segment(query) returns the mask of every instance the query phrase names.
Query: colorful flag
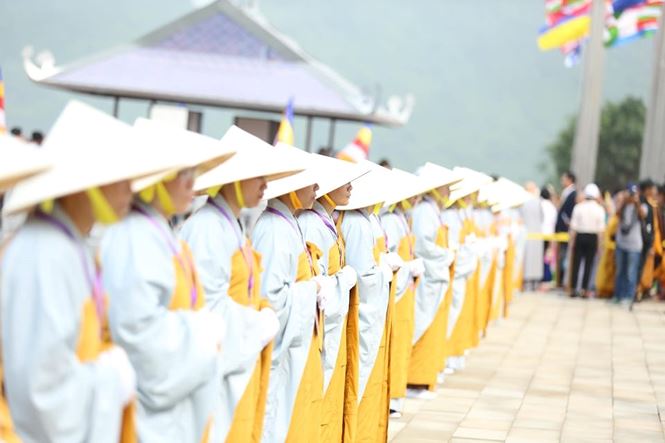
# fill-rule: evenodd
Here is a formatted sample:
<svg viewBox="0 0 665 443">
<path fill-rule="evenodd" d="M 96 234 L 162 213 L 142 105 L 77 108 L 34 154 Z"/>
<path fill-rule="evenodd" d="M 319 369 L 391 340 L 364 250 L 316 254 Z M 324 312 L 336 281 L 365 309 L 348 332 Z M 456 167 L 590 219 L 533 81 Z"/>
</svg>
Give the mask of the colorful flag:
<svg viewBox="0 0 665 443">
<path fill-rule="evenodd" d="M 590 30 L 590 21 L 589 17 L 592 0 L 545 0 L 545 26 L 541 28 L 538 40 L 538 45 L 541 50 L 558 49 L 565 55 L 565 66 L 572 66 L 578 63 L 581 58 L 581 50 Z M 605 22 L 605 47 L 612 47 L 627 43 L 631 41 L 651 35 L 657 31 L 664 0 L 605 0 L 607 10 Z"/>
<path fill-rule="evenodd" d="M 3 134 L 7 132 L 6 123 L 5 111 L 4 100 L 4 83 L 1 70 L 0 68 L 0 134 Z"/>
<path fill-rule="evenodd" d="M 657 31 L 663 5 L 663 0 L 643 0 L 639 2 L 627 0 L 614 1 L 614 16 L 607 24 L 607 31 L 606 46 L 611 47 L 617 46 L 642 38 L 647 37 L 653 34 Z"/>
<path fill-rule="evenodd" d="M 280 143 L 284 143 L 293 146 L 295 142 L 294 139 L 294 121 L 293 98 L 290 98 L 286 107 L 284 111 L 280 125 L 275 138 L 274 144 Z"/>
<path fill-rule="evenodd" d="M 354 140 L 344 148 L 337 154 L 337 158 L 340 159 L 352 162 L 359 162 L 363 160 L 367 160 L 369 157 L 369 151 L 372 139 L 372 131 L 370 125 L 366 123 L 358 132 Z"/>
</svg>

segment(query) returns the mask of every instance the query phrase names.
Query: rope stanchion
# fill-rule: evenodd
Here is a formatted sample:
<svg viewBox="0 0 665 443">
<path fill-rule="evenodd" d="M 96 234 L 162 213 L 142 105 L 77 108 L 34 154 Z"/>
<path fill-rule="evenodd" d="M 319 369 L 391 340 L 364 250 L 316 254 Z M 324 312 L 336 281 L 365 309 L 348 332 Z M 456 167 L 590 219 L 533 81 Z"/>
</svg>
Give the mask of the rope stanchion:
<svg viewBox="0 0 665 443">
<path fill-rule="evenodd" d="M 527 233 L 527 240 L 540 240 L 561 243 L 568 243 L 570 239 L 570 235 L 566 232 L 559 233 L 550 234 L 538 233 Z"/>
</svg>

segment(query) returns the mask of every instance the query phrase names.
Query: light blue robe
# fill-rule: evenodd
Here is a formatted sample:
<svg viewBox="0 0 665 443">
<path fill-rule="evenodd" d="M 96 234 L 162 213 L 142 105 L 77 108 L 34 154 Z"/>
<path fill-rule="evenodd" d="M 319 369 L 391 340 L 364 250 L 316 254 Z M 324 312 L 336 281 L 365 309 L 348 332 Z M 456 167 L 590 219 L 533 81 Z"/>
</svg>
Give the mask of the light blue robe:
<svg viewBox="0 0 665 443">
<path fill-rule="evenodd" d="M 345 213 L 341 226 L 341 231 L 346 245 L 346 263 L 356 270 L 358 279 L 357 283 L 359 298 L 359 381 L 358 402 L 362 400 L 366 386 L 375 363 L 384 330 L 389 298 L 389 285 L 391 280 L 386 278 L 379 264 L 375 261 L 374 256 L 375 237 L 382 234 L 380 226 L 374 215 L 368 215 L 366 210 L 352 210 Z"/>
<path fill-rule="evenodd" d="M 107 365 L 100 365 L 95 362 L 81 363 L 76 355 L 81 325 L 83 304 L 93 293 L 85 271 L 94 275 L 94 265 L 92 253 L 86 248 L 82 260 L 80 246 L 86 243 L 64 211 L 56 204 L 52 215 L 68 227 L 75 235 L 74 241 L 52 224 L 33 217 L 12 238 L 2 257 L 1 314 L 2 342 L 6 395 L 17 432 L 24 442 L 102 442 L 116 443 L 119 439 L 122 412 L 119 374 Z"/>
<path fill-rule="evenodd" d="M 415 324 L 413 345 L 419 340 L 431 325 L 446 294 L 451 277 L 450 268 L 456 255 L 450 248 L 442 248 L 435 243 L 442 220 L 439 216 L 439 207 L 427 196 L 414 207 L 412 216 L 413 232 L 416 238 L 415 250 L 416 256 L 423 259 L 425 271 L 416 289 L 415 304 Z"/>
<path fill-rule="evenodd" d="M 398 253 L 399 246 L 402 239 L 410 234 L 406 217 L 398 208 L 391 212 L 385 212 L 381 214 L 380 219 L 381 225 L 386 235 L 386 240 L 388 251 L 394 253 Z M 402 298 L 413 281 L 413 276 L 407 266 L 402 266 L 396 273 L 394 280 L 396 286 L 395 293 L 395 304 Z"/>
<path fill-rule="evenodd" d="M 199 442 L 209 418 L 219 411 L 218 384 L 219 361 L 220 355 L 215 346 L 216 338 L 211 335 L 210 322 L 202 322 L 203 316 L 211 316 L 209 312 L 186 310 L 169 310 L 176 280 L 173 254 L 163 233 L 167 233 L 170 241 L 177 244 L 177 239 L 164 218 L 151 207 L 139 205 L 153 217 L 162 228 L 161 232 L 143 215 L 133 210 L 125 219 L 109 228 L 102 239 L 101 258 L 105 273 L 105 287 L 110 298 L 109 311 L 109 324 L 114 341 L 126 350 L 137 374 L 138 393 L 137 424 L 140 442 Z M 218 417 L 212 417 L 215 423 L 219 422 Z M 224 327 L 220 316 L 219 327 Z M 218 440 L 213 434 L 212 441 Z"/>
<path fill-rule="evenodd" d="M 453 227 L 449 232 L 449 239 L 457 243 L 457 251 L 455 261 L 455 270 L 453 280 L 453 289 L 451 306 L 449 312 L 447 337 L 450 338 L 463 308 L 466 297 L 467 281 L 475 271 L 478 265 L 478 252 L 475 246 L 466 242 L 465 239 L 460 239 L 460 234 L 464 221 L 469 215 L 469 211 L 464 209 L 449 209 L 444 211 L 443 216 L 450 222 Z"/>
<path fill-rule="evenodd" d="M 322 356 L 324 375 L 324 392 L 326 392 L 336 365 L 346 318 L 349 310 L 349 289 L 345 288 L 341 279 L 341 275 L 336 275 L 335 297 L 327 301 L 324 313 L 324 339 Z M 305 240 L 315 245 L 321 250 L 322 254 L 318 262 L 320 275 L 328 275 L 329 254 L 332 247 L 336 246 L 337 242 L 335 222 L 328 214 L 323 206 L 319 202 L 315 202 L 313 209 L 328 220 L 331 227 L 335 229 L 334 234 L 313 211 L 302 211 L 297 218 Z"/>
<path fill-rule="evenodd" d="M 231 224 L 212 204 L 205 204 L 185 222 L 180 232 L 180 237 L 188 243 L 194 257 L 199 277 L 205 291 L 206 309 L 220 315 L 224 320 L 226 332 L 222 346 L 225 352 L 221 362 L 219 391 L 222 403 L 220 420 L 216 425 L 221 436 L 226 436 L 231 426 L 236 407 L 243 395 L 251 378 L 262 349 L 260 316 L 256 309 L 238 304 L 228 294 L 232 269 L 231 258 L 240 249 L 239 238 L 245 245 L 246 237 L 240 223 L 235 219 L 232 211 L 222 196 L 218 195 L 214 201 L 224 209 L 231 219 Z"/>
<path fill-rule="evenodd" d="M 274 199 L 268 202 L 268 206 L 281 211 L 293 225 L 275 214 L 265 212 L 259 217 L 252 234 L 252 243 L 263 259 L 262 292 L 270 302 L 278 317 L 280 326 L 274 342 L 269 386 L 264 425 L 263 442 L 283 442 L 287 435 L 298 389 L 305 368 L 312 339 L 316 315 L 317 291 L 316 283 L 312 280 L 296 282 L 299 256 L 304 252 L 303 239 L 297 228 L 297 222 L 287 207 L 280 200 Z"/>
</svg>

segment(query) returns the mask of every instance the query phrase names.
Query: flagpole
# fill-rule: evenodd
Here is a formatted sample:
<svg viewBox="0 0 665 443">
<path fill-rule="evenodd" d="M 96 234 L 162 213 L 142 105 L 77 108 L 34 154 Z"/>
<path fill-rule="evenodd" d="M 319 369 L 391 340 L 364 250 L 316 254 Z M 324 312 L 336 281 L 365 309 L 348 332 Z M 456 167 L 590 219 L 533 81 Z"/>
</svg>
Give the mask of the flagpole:
<svg viewBox="0 0 665 443">
<path fill-rule="evenodd" d="M 605 0 L 592 0 L 590 32 L 589 42 L 584 55 L 582 98 L 577 124 L 571 159 L 571 169 L 577 175 L 579 184 L 583 186 L 594 181 L 597 158 L 602 100 L 604 57 L 604 46 Z"/>
<path fill-rule="evenodd" d="M 663 26 L 665 22 L 665 4 L 661 9 L 661 15 L 655 43 L 655 55 L 653 63 L 652 84 L 649 107 L 648 106 L 644 133 L 640 166 L 640 178 L 652 178 L 660 181 L 665 173 L 665 125 L 663 124 L 665 116 L 665 30 Z"/>
</svg>

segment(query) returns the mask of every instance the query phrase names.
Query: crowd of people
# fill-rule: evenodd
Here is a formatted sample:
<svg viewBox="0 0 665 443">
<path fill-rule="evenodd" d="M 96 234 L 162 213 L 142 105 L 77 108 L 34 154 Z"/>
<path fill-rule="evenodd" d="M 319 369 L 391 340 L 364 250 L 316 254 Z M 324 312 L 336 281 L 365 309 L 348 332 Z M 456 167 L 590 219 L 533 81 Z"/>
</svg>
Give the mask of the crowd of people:
<svg viewBox="0 0 665 443">
<path fill-rule="evenodd" d="M 525 220 L 530 236 L 527 248 L 533 254 L 543 254 L 542 266 L 526 262 L 525 284 L 535 287 L 546 287 L 564 288 L 570 297 L 607 298 L 631 308 L 634 302 L 650 297 L 662 298 L 665 294 L 665 263 L 663 259 L 665 188 L 648 179 L 629 184 L 619 191 L 602 193 L 598 186 L 592 183 L 578 190 L 575 174 L 567 170 L 561 177 L 562 193 L 558 198 L 551 188 L 546 187 L 541 190 L 539 197 L 534 197 L 531 204 L 525 204 L 523 212 L 534 205 L 535 209 L 524 213 Z M 527 184 L 527 188 L 534 196 L 537 192 Z"/>
<path fill-rule="evenodd" d="M 400 417 L 406 396 L 429 400 L 448 374 L 465 369 L 465 357 L 493 322 L 507 315 L 514 290 L 521 284 L 527 238 L 519 209 L 531 195 L 506 178 L 493 178 L 472 169 L 426 163 L 414 174 L 365 161 L 353 163 L 279 144 L 272 146 L 233 125 L 221 140 L 142 118 L 130 126 L 80 102 L 67 104 L 38 151 L 15 137 L 0 136 L 0 192 L 6 192 L 3 213 L 25 217 L 5 238 L 0 255 L 0 308 L 3 390 L 0 399 L 0 439 L 10 442 L 84 441 L 95 442 L 341 442 L 386 441 L 389 417 Z"/>
</svg>

